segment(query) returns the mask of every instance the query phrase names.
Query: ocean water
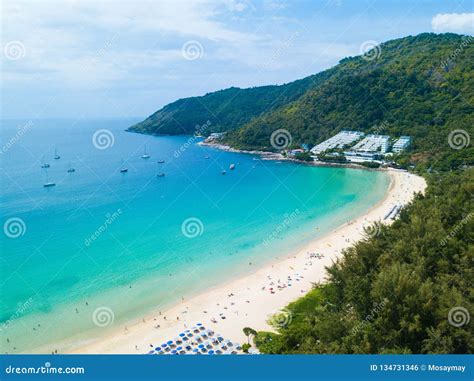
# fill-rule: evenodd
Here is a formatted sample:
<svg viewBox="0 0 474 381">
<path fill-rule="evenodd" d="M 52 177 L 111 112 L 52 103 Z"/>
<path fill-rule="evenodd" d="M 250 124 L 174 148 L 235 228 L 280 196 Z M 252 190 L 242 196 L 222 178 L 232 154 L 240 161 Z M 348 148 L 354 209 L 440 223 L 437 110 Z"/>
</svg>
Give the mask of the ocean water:
<svg viewBox="0 0 474 381">
<path fill-rule="evenodd" d="M 313 167 L 285 162 L 265 161 L 251 155 L 225 152 L 198 145 L 199 139 L 191 137 L 152 137 L 123 131 L 137 120 L 130 119 L 62 120 L 2 121 L 0 165 L 0 208 L 3 230 L 0 235 L 0 308 L 0 350 L 10 353 L 54 350 L 58 341 L 66 345 L 92 339 L 156 308 L 164 308 L 186 296 L 190 296 L 283 256 L 291 250 L 363 213 L 383 198 L 390 181 L 385 173 L 350 169 Z M 57 183 L 54 187 L 43 187 L 47 181 Z M 45 161 L 51 165 L 47 170 L 40 168 Z M 53 157 L 56 149 L 61 158 L 56 161 Z M 123 165 L 129 169 L 127 173 L 119 172 Z M 143 160 L 145 150 L 152 157 Z M 68 167 L 74 167 L 76 172 L 67 172 Z M 233 162 L 235 170 L 228 169 Z"/>
</svg>

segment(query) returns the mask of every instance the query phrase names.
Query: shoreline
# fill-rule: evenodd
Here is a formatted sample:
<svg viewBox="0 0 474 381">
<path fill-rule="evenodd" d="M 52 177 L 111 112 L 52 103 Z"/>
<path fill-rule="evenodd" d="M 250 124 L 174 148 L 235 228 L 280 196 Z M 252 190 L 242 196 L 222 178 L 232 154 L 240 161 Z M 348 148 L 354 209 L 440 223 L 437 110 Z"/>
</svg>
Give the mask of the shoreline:
<svg viewBox="0 0 474 381">
<path fill-rule="evenodd" d="M 263 160 L 286 161 L 299 164 L 317 167 L 349 168 L 356 169 L 361 169 L 379 171 L 384 171 L 388 169 L 387 167 L 371 168 L 360 164 L 348 162 L 339 163 L 335 162 L 308 161 L 304 161 L 291 158 L 284 156 L 280 153 L 264 151 L 252 150 L 240 150 L 227 145 L 216 143 L 207 143 L 203 141 L 196 144 L 206 147 L 224 151 L 228 152 L 244 154 L 257 155 Z M 395 169 L 394 167 L 389 169 Z"/>
<path fill-rule="evenodd" d="M 313 283 L 324 282 L 326 275 L 325 267 L 341 256 L 341 251 L 362 238 L 364 234 L 363 228 L 376 221 L 382 220 L 395 204 L 405 205 L 412 200 L 414 193 L 423 192 L 426 187 L 426 182 L 422 177 L 403 171 L 391 169 L 384 169 L 391 176 L 391 182 L 383 199 L 364 214 L 351 221 L 347 222 L 321 237 L 314 239 L 302 248 L 293 252 L 282 253 L 280 258 L 241 277 L 229 280 L 188 299 L 184 299 L 164 311 L 154 311 L 146 316 L 140 321 L 135 320 L 124 326 L 119 327 L 89 343 L 83 343 L 67 352 L 88 354 L 97 353 L 142 354 L 147 353 L 151 344 L 156 345 L 176 337 L 179 332 L 192 326 L 199 322 L 235 342 L 247 342 L 241 328 L 248 326 L 258 330 L 273 330 L 266 322 L 271 315 L 303 295 L 310 290 Z M 310 258 L 308 252 L 322 254 L 321 258 Z"/>
</svg>

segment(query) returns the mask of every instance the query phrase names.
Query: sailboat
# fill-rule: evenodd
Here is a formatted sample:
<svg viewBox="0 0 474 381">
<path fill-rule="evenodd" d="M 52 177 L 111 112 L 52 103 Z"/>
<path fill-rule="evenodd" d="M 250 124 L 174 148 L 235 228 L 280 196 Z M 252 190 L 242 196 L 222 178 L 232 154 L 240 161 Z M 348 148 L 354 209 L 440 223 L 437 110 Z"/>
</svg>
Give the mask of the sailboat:
<svg viewBox="0 0 474 381">
<path fill-rule="evenodd" d="M 44 161 L 44 157 L 42 157 L 42 161 L 41 168 L 49 168 L 50 166 L 51 165 L 45 162 Z"/>
<path fill-rule="evenodd" d="M 128 167 L 127 169 L 124 165 L 124 160 L 122 160 L 122 166 L 120 170 L 121 173 L 125 173 L 128 172 Z"/>
<path fill-rule="evenodd" d="M 71 163 L 69 163 L 69 167 L 67 171 L 69 173 L 75 172 L 75 167 L 74 169 L 71 165 Z"/>
<path fill-rule="evenodd" d="M 142 156 L 143 159 L 149 159 L 150 157 L 150 155 L 148 155 L 146 150 L 146 146 L 145 144 L 144 150 L 144 154 Z"/>
<path fill-rule="evenodd" d="M 57 149 L 55 149 L 55 153 L 54 158 L 56 160 L 60 159 L 60 155 L 58 154 Z"/>
<path fill-rule="evenodd" d="M 42 185 L 45 187 L 52 187 L 56 185 L 54 182 L 49 181 L 48 176 L 48 174 L 46 170 L 45 169 L 46 177 L 46 182 Z"/>
<path fill-rule="evenodd" d="M 158 173 L 157 176 L 158 177 L 164 177 L 165 175 L 165 173 L 161 172 L 162 173 Z"/>
<path fill-rule="evenodd" d="M 232 170 L 235 168 L 235 164 L 230 164 L 229 169 Z"/>
<path fill-rule="evenodd" d="M 161 160 L 158 161 L 159 164 L 161 164 L 165 162 L 165 161 L 161 159 Z"/>
</svg>

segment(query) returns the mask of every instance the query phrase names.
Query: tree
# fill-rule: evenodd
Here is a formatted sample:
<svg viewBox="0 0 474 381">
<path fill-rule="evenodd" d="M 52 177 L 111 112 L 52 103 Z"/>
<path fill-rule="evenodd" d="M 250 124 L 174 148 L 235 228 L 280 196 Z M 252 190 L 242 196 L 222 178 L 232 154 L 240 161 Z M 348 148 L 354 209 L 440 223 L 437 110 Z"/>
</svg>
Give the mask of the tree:
<svg viewBox="0 0 474 381">
<path fill-rule="evenodd" d="M 257 332 L 253 329 L 250 327 L 244 327 L 243 330 L 243 332 L 246 336 L 248 340 L 248 344 L 250 344 L 250 338 L 251 336 L 254 337 L 257 335 Z"/>
</svg>

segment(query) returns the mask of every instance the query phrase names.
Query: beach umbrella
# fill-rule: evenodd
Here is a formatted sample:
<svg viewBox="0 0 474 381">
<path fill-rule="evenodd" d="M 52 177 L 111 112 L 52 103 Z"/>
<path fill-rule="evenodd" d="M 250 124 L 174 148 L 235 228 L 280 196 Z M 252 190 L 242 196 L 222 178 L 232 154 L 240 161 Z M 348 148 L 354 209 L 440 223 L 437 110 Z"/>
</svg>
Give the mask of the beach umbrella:
<svg viewBox="0 0 474 381">
<path fill-rule="evenodd" d="M 196 326 L 202 326 L 202 323 L 197 323 Z"/>
<path fill-rule="evenodd" d="M 217 354 L 221 354 L 224 353 L 220 350 L 218 349 L 214 352 Z"/>
<path fill-rule="evenodd" d="M 167 345 L 168 344 L 164 343 L 160 346 L 163 348 L 167 347 Z"/>
<path fill-rule="evenodd" d="M 199 349 L 197 348 L 195 348 L 191 351 L 194 353 L 199 353 Z"/>
<path fill-rule="evenodd" d="M 155 352 L 152 350 L 147 353 L 149 354 L 153 354 Z"/>
<path fill-rule="evenodd" d="M 171 351 L 171 354 L 175 355 L 176 354 L 179 352 L 175 349 Z"/>
<path fill-rule="evenodd" d="M 184 333 L 180 333 L 179 336 L 183 338 L 184 337 L 187 335 Z"/>
<path fill-rule="evenodd" d="M 210 355 L 214 355 L 215 352 L 213 350 L 209 350 L 208 353 Z"/>
</svg>

